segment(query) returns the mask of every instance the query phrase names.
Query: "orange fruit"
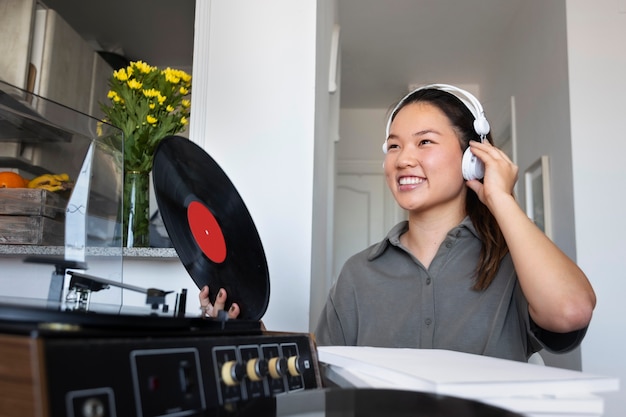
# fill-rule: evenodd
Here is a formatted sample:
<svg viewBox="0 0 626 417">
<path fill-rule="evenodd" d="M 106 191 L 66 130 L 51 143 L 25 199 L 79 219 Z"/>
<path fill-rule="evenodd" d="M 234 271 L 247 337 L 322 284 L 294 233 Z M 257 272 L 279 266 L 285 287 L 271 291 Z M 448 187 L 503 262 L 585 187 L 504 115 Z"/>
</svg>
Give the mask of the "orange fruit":
<svg viewBox="0 0 626 417">
<path fill-rule="evenodd" d="M 10 171 L 2 171 L 0 174 L 0 188 L 21 188 L 26 187 L 28 181 L 20 175 L 14 172 Z"/>
</svg>

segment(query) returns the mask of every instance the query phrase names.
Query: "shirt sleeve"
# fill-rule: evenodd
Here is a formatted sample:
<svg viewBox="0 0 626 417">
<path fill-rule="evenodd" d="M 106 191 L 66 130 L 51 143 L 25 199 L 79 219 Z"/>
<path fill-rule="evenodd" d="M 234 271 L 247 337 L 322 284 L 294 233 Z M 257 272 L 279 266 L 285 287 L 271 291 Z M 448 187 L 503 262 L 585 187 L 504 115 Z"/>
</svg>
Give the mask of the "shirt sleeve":
<svg viewBox="0 0 626 417">
<path fill-rule="evenodd" d="M 552 353 L 559 354 L 566 353 L 578 347 L 584 338 L 588 327 L 570 332 L 566 333 L 558 333 L 549 331 L 541 328 L 529 317 L 530 325 L 530 330 L 534 337 L 543 348 Z"/>
<path fill-rule="evenodd" d="M 535 352 L 545 349 L 551 353 L 558 354 L 566 353 L 578 347 L 584 338 L 588 327 L 582 329 L 566 333 L 558 333 L 546 330 L 537 325 L 532 319 L 528 310 L 528 303 L 523 294 L 518 281 L 516 289 L 516 293 L 518 309 L 518 313 L 525 324 L 528 337 L 528 356 Z"/>
</svg>

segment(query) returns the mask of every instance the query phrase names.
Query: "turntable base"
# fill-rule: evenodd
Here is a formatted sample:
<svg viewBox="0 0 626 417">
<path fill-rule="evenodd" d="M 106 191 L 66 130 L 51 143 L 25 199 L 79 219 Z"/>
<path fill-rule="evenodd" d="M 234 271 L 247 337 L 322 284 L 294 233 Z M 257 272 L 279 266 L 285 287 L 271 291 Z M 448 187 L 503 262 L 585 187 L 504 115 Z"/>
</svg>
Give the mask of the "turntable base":
<svg viewBox="0 0 626 417">
<path fill-rule="evenodd" d="M 212 411 L 244 402 L 322 387 L 315 348 L 309 335 L 301 334 L 263 332 L 259 334 L 215 334 L 197 333 L 193 330 L 186 332 L 146 332 L 133 335 L 127 333 L 82 331 L 74 325 L 48 325 L 44 323 L 25 334 L 0 332 L 0 415 L 14 417 L 27 415 L 36 417 L 61 416 L 84 417 L 213 415 Z"/>
<path fill-rule="evenodd" d="M 317 367 L 304 371 L 298 379 L 288 375 L 277 381 L 264 380 L 271 392 L 254 392 L 251 379 L 240 384 L 227 386 L 218 365 L 228 363 L 228 351 L 243 355 L 260 347 L 259 353 L 272 346 L 286 355 L 289 348 L 299 351 L 301 358 L 315 359 L 306 335 L 272 334 L 249 337 L 182 338 L 157 340 L 125 339 L 48 338 L 0 334 L 0 415 L 10 417 L 25 416 L 46 417 L 53 416 L 94 417 L 129 416 L 172 416 L 303 417 L 333 415 L 337 416 L 450 417 L 522 417 L 516 413 L 475 401 L 442 395 L 412 391 L 376 389 L 351 389 L 332 387 L 322 388 Z"/>
</svg>

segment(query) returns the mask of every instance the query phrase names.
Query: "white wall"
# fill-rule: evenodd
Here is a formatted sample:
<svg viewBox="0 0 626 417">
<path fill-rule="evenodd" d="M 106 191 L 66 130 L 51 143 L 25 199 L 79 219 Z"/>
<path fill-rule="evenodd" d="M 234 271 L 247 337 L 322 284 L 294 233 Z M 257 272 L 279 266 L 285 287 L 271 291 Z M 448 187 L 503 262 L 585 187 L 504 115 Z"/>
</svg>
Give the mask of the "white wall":
<svg viewBox="0 0 626 417">
<path fill-rule="evenodd" d="M 385 128 L 387 121 L 387 109 L 356 109 L 342 108 L 340 115 L 340 139 L 337 143 L 336 148 L 337 159 L 342 161 L 373 161 L 380 162 L 380 173 L 383 173 L 382 163 L 384 158 L 382 151 L 382 145 L 385 139 Z"/>
<path fill-rule="evenodd" d="M 190 138 L 203 146 L 229 176 L 245 202 L 258 230 L 267 258 L 271 282 L 270 304 L 263 321 L 270 330 L 308 331 L 310 319 L 310 294 L 314 261 L 311 254 L 321 252 L 312 232 L 316 227 L 327 228 L 324 215 L 319 223 L 313 223 L 314 180 L 323 182 L 315 186 L 317 190 L 326 190 L 325 178 L 329 171 L 327 167 L 332 161 L 324 157 L 330 150 L 317 146 L 316 118 L 318 113 L 330 110 L 319 102 L 318 92 L 329 84 L 317 80 L 317 65 L 327 69 L 328 57 L 318 60 L 318 24 L 330 33 L 327 11 L 314 0 L 301 1 L 279 0 L 256 2 L 238 0 L 197 2 L 193 76 L 195 81 L 192 108 Z M 323 5 L 332 4 L 328 1 L 319 1 Z M 321 9 L 325 18 L 318 18 Z M 315 238 L 325 239 L 325 233 Z"/>
<path fill-rule="evenodd" d="M 525 206 L 524 172 L 543 155 L 548 155 L 550 162 L 551 199 L 553 216 L 552 239 L 570 258 L 577 260 L 574 215 L 569 107 L 566 16 L 564 0 L 546 2 L 541 0 L 528 0 L 522 4 L 500 46 L 499 50 L 490 66 L 490 72 L 483 90 L 485 96 L 482 101 L 489 118 L 492 112 L 498 121 L 506 116 L 497 109 L 505 109 L 510 112 L 510 106 L 505 105 L 514 95 L 517 147 L 517 163 L 520 170 L 516 196 L 521 206 Z M 553 355 L 542 351 L 545 361 L 550 365 L 574 369 L 581 369 L 580 348 L 566 355 Z"/>
<path fill-rule="evenodd" d="M 521 170 L 517 199 L 524 205 L 525 188 L 523 179 L 524 171 L 542 155 L 549 155 L 551 165 L 552 197 L 554 218 L 553 241 L 572 258 L 576 257 L 573 199 L 569 106 L 565 4 L 564 0 L 547 2 L 540 0 L 531 0 L 523 3 L 510 27 L 508 37 L 504 38 L 500 53 L 496 54 L 492 70 L 484 89 L 487 96 L 482 105 L 494 110 L 514 96 L 516 109 L 517 162 Z"/>
<path fill-rule="evenodd" d="M 309 311 L 309 330 L 314 331 L 332 282 L 332 266 L 334 250 L 332 242 L 333 230 L 335 166 L 335 141 L 339 135 L 340 77 L 340 61 L 332 66 L 332 54 L 333 30 L 341 28 L 335 28 L 337 20 L 337 0 L 317 0 L 316 67 L 314 171 L 313 188 L 312 236 L 310 302 Z M 332 90 L 330 76 L 337 73 L 334 80 L 337 84 L 336 89 Z"/>
<path fill-rule="evenodd" d="M 590 2 L 583 0 L 567 0 L 567 20 L 572 151 L 574 186 L 574 204 L 576 216 L 576 241 L 578 262 L 590 278 L 597 294 L 598 302 L 590 328 L 582 347 L 583 369 L 590 372 L 619 376 L 622 387 L 626 384 L 626 327 L 624 320 L 626 309 L 624 298 L 626 291 L 626 255 L 624 211 L 626 204 L 625 189 L 626 171 L 624 160 L 626 153 L 626 132 L 623 126 L 626 119 L 626 51 L 623 46 L 626 35 L 626 5 L 623 1 L 601 0 Z M 622 417 L 626 408 L 626 391 L 623 387 L 620 393 L 611 394 L 606 405 L 605 417 Z"/>
</svg>

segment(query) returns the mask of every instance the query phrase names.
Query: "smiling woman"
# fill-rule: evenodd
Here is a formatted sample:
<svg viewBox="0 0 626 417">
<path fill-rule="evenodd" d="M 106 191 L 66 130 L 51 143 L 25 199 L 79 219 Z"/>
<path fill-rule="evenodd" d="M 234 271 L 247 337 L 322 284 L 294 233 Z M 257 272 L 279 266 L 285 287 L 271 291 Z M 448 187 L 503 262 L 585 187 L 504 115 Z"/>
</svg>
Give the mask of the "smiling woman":
<svg viewBox="0 0 626 417">
<path fill-rule="evenodd" d="M 518 169 L 505 153 L 493 146 L 488 123 L 464 90 L 436 84 L 410 92 L 393 110 L 388 123 L 384 169 L 388 186 L 398 204 L 408 212 L 408 219 L 393 227 L 386 238 L 348 259 L 330 293 L 316 331 L 319 345 L 352 345 L 444 349 L 524 361 L 542 348 L 557 354 L 570 351 L 579 345 L 586 332 L 595 303 L 595 295 L 584 273 L 527 218 L 512 195 Z M 484 163 L 484 179 L 463 178 L 462 161 L 466 152 Z"/>
</svg>

